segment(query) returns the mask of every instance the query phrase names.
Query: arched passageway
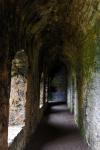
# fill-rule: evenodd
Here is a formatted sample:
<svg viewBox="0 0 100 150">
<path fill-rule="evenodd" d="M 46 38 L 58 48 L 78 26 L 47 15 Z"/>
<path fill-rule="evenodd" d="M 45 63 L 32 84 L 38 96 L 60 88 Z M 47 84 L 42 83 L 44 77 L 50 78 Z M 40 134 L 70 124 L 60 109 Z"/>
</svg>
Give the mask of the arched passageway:
<svg viewBox="0 0 100 150">
<path fill-rule="evenodd" d="M 45 110 L 44 115 L 41 120 L 34 133 L 32 134 L 28 144 L 26 146 L 25 150 L 35 149 L 36 150 L 85 150 L 91 150 L 86 142 L 86 140 L 82 136 L 74 119 L 74 113 L 78 112 L 76 104 L 75 106 L 76 100 L 74 97 L 74 90 L 75 86 L 73 82 L 71 68 L 70 64 L 66 61 L 68 63 L 64 63 L 64 60 L 59 58 L 61 57 L 58 58 L 55 57 L 54 62 L 49 63 L 47 68 L 48 72 L 48 102 Z M 41 102 L 41 98 L 40 96 L 40 100 Z M 77 114 L 75 114 L 76 116 L 77 118 Z"/>
<path fill-rule="evenodd" d="M 67 74 L 68 76 L 66 68 L 62 62 L 61 62 L 57 59 L 58 60 L 54 62 L 53 65 L 50 66 L 50 68 L 48 68 L 49 72 L 48 74 L 49 78 L 49 89 L 48 93 L 49 92 L 48 99 L 49 103 L 50 101 L 52 102 L 54 101 L 59 102 L 61 101 L 66 102 L 67 98 Z"/>
<path fill-rule="evenodd" d="M 41 139 L 39 139 L 41 147 L 37 147 L 41 150 L 41 148 L 47 149 L 54 148 L 61 142 L 61 149 L 67 146 L 65 143 L 69 144 L 69 149 L 76 149 L 75 144 L 79 142 L 79 149 L 82 143 L 82 148 L 87 149 L 86 142 L 92 150 L 100 150 L 100 71 L 100 0 L 25 0 L 0 0 L 0 150 L 24 150 L 29 142 L 33 146 L 39 146 L 33 136 L 37 133 L 36 138 L 40 134 Z M 27 65 L 27 76 L 24 78 L 23 73 L 23 68 L 17 68 L 21 74 L 17 76 L 22 78 L 27 80 L 27 89 L 24 94 L 26 100 L 24 101 L 25 107 L 23 107 L 25 112 L 21 119 L 23 126 L 18 134 L 10 144 L 8 144 L 8 135 L 9 123 L 14 124 L 19 123 L 20 117 L 18 117 L 19 113 L 20 105 L 19 101 L 15 106 L 19 105 L 16 109 L 15 107 L 16 112 L 11 108 L 14 104 L 10 97 L 10 93 L 13 93 L 12 100 L 14 96 L 20 98 L 16 94 L 16 90 L 12 89 L 11 77 L 12 63 L 17 54 L 20 58 L 21 66 L 23 66 L 23 59 L 26 54 L 27 59 L 24 64 L 24 70 Z M 53 106 L 49 103 L 56 99 L 62 100 L 66 101 L 64 105 Z M 19 50 L 23 50 L 24 54 L 21 59 Z M 18 84 L 18 90 L 17 94 L 22 92 L 23 88 L 20 89 Z M 43 126 L 43 131 L 36 129 L 40 122 L 40 130 Z M 74 139 L 72 143 L 73 147 L 70 147 L 71 139 Z M 20 79 L 15 76 L 13 81 Z M 43 145 L 45 142 L 51 142 L 44 146 Z M 86 143 L 82 142 L 84 137 Z M 16 115 L 11 115 L 11 111 Z M 48 134 L 47 141 L 46 140 L 46 134 Z M 15 60 L 19 62 L 19 58 Z M 20 86 L 22 86 L 23 82 L 21 82 Z M 47 116 L 43 115 L 47 112 Z M 51 141 L 53 137 L 55 141 Z M 51 111 L 48 113 L 51 108 Z M 70 115 L 68 112 L 69 109 Z M 49 147 L 47 145 L 50 144 Z"/>
</svg>

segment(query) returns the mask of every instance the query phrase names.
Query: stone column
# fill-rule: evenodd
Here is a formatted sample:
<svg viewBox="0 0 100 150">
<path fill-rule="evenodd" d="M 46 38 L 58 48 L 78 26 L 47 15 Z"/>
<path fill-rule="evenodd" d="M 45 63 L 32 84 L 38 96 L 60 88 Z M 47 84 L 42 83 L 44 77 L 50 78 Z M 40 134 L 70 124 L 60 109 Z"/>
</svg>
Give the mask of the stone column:
<svg viewBox="0 0 100 150">
<path fill-rule="evenodd" d="M 43 78 L 44 82 L 43 80 L 44 86 L 43 99 L 43 104 L 45 108 L 46 98 L 46 86 L 47 74 L 47 70 L 45 66 L 44 67 L 44 80 Z"/>
<path fill-rule="evenodd" d="M 84 89 L 83 91 L 84 87 L 83 89 L 84 82 L 83 81 L 83 76 L 82 72 L 77 72 L 77 91 L 78 105 L 77 103 L 78 107 L 78 124 L 81 130 L 83 129 L 83 101 L 84 97 L 83 99 L 84 92 L 83 94 Z M 83 132 L 83 131 L 82 130 L 82 132 Z"/>
<path fill-rule="evenodd" d="M 25 129 L 26 133 L 26 136 L 30 136 L 31 135 L 32 127 L 32 120 L 31 120 L 33 116 L 32 117 L 33 107 L 32 109 L 33 105 L 33 94 L 34 96 L 33 87 L 33 75 L 31 71 L 28 71 L 27 82 L 27 87 L 26 102 L 26 114 L 25 123 L 26 131 Z"/>
<path fill-rule="evenodd" d="M 27 80 L 27 88 L 26 103 L 26 122 L 25 120 L 26 124 L 25 122 L 26 126 L 25 125 L 26 129 L 26 134 L 27 140 L 28 138 L 32 133 L 33 132 L 35 127 L 36 127 L 38 121 L 39 107 L 39 93 L 40 95 L 39 86 L 39 77 L 38 66 L 36 63 L 33 67 L 32 64 L 29 65 Z"/>
<path fill-rule="evenodd" d="M 7 62 L 2 62 L 6 59 L 4 58 L 2 59 L 1 57 L 0 64 L 0 150 L 7 150 L 8 148 L 8 124 L 9 108 L 9 100 L 10 94 L 9 89 L 10 83 L 8 78 L 9 72 L 7 68 Z"/>
</svg>

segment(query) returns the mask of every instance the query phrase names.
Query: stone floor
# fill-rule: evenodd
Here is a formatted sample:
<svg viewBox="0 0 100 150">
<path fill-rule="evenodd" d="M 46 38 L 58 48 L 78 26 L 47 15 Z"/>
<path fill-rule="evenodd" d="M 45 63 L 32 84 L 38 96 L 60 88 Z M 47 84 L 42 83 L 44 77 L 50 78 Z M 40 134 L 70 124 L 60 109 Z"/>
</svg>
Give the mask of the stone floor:
<svg viewBox="0 0 100 150">
<path fill-rule="evenodd" d="M 74 122 L 73 115 L 71 115 L 67 109 L 65 104 L 60 104 L 59 106 L 56 102 L 56 106 L 55 104 L 51 105 L 49 109 L 48 108 L 48 113 L 46 114 L 37 128 L 36 132 L 33 134 L 28 145 L 27 146 L 25 150 L 89 150 L 89 149 L 83 138 L 81 136 L 79 131 L 76 126 Z"/>
</svg>

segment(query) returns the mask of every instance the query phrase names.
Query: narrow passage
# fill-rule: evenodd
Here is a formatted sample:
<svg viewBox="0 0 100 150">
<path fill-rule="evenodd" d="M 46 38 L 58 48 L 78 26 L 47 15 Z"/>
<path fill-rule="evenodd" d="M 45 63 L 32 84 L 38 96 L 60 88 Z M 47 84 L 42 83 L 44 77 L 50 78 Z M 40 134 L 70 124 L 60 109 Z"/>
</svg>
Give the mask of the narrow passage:
<svg viewBox="0 0 100 150">
<path fill-rule="evenodd" d="M 44 117 L 41 122 L 37 128 L 36 132 L 33 134 L 28 145 L 27 146 L 25 150 L 89 150 L 89 149 L 86 143 L 80 134 L 80 133 L 77 127 L 74 122 L 73 115 L 71 115 L 69 111 L 67 109 L 66 104 L 61 104 L 58 103 L 54 104 L 50 104 L 48 112 Z"/>
</svg>

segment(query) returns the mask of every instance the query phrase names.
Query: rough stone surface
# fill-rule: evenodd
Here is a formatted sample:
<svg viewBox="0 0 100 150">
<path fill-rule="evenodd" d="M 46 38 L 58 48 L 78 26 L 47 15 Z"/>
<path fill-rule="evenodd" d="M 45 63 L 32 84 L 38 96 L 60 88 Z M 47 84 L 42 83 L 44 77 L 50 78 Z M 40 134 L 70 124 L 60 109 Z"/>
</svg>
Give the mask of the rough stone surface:
<svg viewBox="0 0 100 150">
<path fill-rule="evenodd" d="M 77 113 L 78 117 L 77 121 L 82 133 L 84 133 L 84 121 L 85 123 L 84 114 L 84 104 L 86 100 L 86 94 L 88 90 L 87 85 L 94 71 L 92 71 L 93 67 L 98 63 L 94 61 L 96 55 L 97 45 L 98 40 L 100 44 L 100 0 L 40 0 L 4 0 L 0 0 L 0 92 L 0 149 L 4 150 L 8 147 L 7 143 L 8 125 L 9 103 L 10 90 L 11 68 L 11 63 L 17 51 L 24 49 L 28 57 L 28 64 L 29 62 L 27 81 L 26 108 L 26 116 L 25 121 L 26 133 L 27 141 L 38 121 L 39 115 L 39 108 L 40 86 L 40 76 L 43 71 L 44 66 L 46 66 L 48 72 L 53 65 L 60 60 L 66 67 L 68 72 L 70 72 L 70 68 L 72 69 L 76 78 L 77 107 L 78 109 Z M 71 101 L 71 109 L 73 112 L 73 97 L 72 99 L 73 88 L 71 88 L 71 93 L 70 97 Z M 18 71 L 22 75 L 23 72 L 19 69 Z M 87 103 L 90 108 L 91 103 Z M 97 117 L 98 118 L 97 112 L 95 110 Z M 96 101 L 94 97 L 93 104 L 95 100 Z M 91 129 L 91 135 L 93 133 Z M 98 108 L 95 109 L 98 111 Z"/>
<path fill-rule="evenodd" d="M 86 110 L 85 119 L 85 120 L 86 136 L 86 138 L 88 142 L 91 147 L 92 150 L 99 150 L 100 148 L 100 99 L 99 101 L 100 97 L 100 73 L 94 73 L 92 80 L 92 82 L 90 86 L 87 98 L 88 101 L 87 102 L 85 110 Z"/>
</svg>

